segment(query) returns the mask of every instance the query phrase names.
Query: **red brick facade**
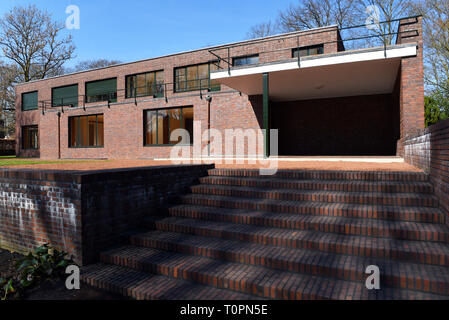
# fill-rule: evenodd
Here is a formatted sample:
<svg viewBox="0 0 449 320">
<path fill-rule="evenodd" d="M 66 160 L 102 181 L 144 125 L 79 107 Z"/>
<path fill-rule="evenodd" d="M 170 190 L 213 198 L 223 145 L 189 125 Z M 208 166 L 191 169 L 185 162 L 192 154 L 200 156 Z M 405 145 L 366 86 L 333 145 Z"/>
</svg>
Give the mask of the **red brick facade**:
<svg viewBox="0 0 449 320">
<path fill-rule="evenodd" d="M 405 19 L 401 21 L 399 28 L 398 44 L 403 43 L 417 42 L 417 57 L 403 58 L 401 62 L 401 69 L 398 78 L 399 83 L 400 105 L 400 117 L 401 139 L 398 143 L 398 154 L 403 156 L 403 144 L 404 138 L 411 134 L 415 134 L 424 128 L 424 86 L 423 48 L 422 25 L 422 17 Z"/>
<path fill-rule="evenodd" d="M 185 106 L 194 106 L 194 121 L 200 121 L 203 132 L 208 126 L 208 113 L 209 103 L 205 98 L 206 93 L 212 97 L 210 104 L 210 127 L 221 130 L 229 128 L 258 129 L 263 128 L 262 99 L 258 96 L 248 96 L 223 85 L 220 91 L 208 93 L 204 89 L 202 98 L 199 91 L 173 93 L 174 68 L 217 60 L 207 49 L 199 50 L 151 59 L 22 84 L 16 87 L 17 98 L 16 125 L 16 154 L 21 157 L 39 157 L 43 159 L 79 159 L 98 158 L 121 159 L 148 159 L 170 157 L 171 146 L 144 146 L 143 121 L 143 110 Z M 253 54 L 259 54 L 260 63 L 280 61 L 292 59 L 292 48 L 324 43 L 324 54 L 335 53 L 343 49 L 339 40 L 340 36 L 336 26 L 316 30 L 306 31 L 298 33 L 299 37 L 282 35 L 260 41 L 244 42 L 232 48 L 231 57 Z M 417 41 L 419 46 L 418 57 L 403 59 L 400 77 L 401 125 L 401 137 L 422 128 L 423 124 L 422 37 L 420 32 L 419 37 L 402 39 L 398 42 Z M 104 114 L 104 148 L 69 148 L 69 116 Z M 166 98 L 138 97 L 136 106 L 134 98 L 125 99 L 125 79 L 128 75 L 164 69 L 164 80 L 167 86 Z M 21 111 L 21 94 L 37 90 L 39 102 L 52 100 L 52 88 L 78 83 L 79 106 L 75 108 L 66 107 L 44 108 L 40 105 L 39 110 Z M 83 104 L 86 82 L 117 77 L 117 102 L 109 105 L 105 102 Z M 21 127 L 28 125 L 39 125 L 39 150 L 23 150 L 22 137 Z M 227 47 L 214 47 L 214 53 L 227 58 Z M 194 145 L 198 146 L 201 139 L 194 139 Z M 221 60 L 220 67 L 227 68 L 226 64 Z M 262 148 L 258 148 L 258 153 L 262 154 Z M 195 131 L 194 136 L 199 137 L 199 133 Z M 416 29 L 416 23 L 410 26 Z M 202 147 L 206 146 L 207 142 L 203 142 Z"/>
</svg>

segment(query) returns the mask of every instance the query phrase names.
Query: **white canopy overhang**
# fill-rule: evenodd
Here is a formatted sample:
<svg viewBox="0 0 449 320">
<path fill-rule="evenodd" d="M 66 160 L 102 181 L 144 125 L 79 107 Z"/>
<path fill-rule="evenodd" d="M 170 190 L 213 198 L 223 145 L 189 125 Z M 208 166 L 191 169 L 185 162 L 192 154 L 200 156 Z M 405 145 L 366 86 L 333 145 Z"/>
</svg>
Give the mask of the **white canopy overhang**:
<svg viewBox="0 0 449 320">
<path fill-rule="evenodd" d="M 401 58 L 417 55 L 417 45 L 413 44 L 392 45 L 392 46 L 346 51 L 342 52 L 305 57 L 300 60 L 296 59 L 272 63 L 246 66 L 229 70 L 222 70 L 211 73 L 211 79 L 217 80 L 222 84 L 248 95 L 259 95 L 263 94 L 262 81 L 263 73 L 269 73 L 269 96 L 271 101 L 289 101 L 349 96 L 383 94 L 392 92 L 397 78 Z"/>
</svg>

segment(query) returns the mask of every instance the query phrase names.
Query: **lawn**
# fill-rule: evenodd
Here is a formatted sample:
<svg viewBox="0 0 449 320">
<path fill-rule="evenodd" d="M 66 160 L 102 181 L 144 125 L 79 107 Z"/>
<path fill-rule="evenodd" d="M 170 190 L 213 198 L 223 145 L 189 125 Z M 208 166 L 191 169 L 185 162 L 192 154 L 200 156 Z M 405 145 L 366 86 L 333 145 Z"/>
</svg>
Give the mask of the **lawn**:
<svg viewBox="0 0 449 320">
<path fill-rule="evenodd" d="M 74 161 L 76 160 L 70 161 L 49 161 L 30 158 L 16 158 L 16 156 L 0 156 L 0 167 L 3 166 L 9 166 L 24 165 L 43 164 L 64 163 L 83 163 L 88 161 Z"/>
</svg>

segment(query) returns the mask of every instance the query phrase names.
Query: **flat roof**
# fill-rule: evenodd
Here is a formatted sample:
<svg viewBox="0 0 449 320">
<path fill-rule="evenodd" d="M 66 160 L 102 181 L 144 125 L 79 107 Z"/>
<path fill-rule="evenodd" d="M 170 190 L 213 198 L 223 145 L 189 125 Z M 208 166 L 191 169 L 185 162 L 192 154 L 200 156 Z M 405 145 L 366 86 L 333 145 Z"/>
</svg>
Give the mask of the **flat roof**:
<svg viewBox="0 0 449 320">
<path fill-rule="evenodd" d="M 50 77 L 42 79 L 34 80 L 27 82 L 22 82 L 15 85 L 18 86 L 59 78 L 95 71 L 116 67 L 153 60 L 170 57 L 178 55 L 192 53 L 205 50 L 219 49 L 234 45 L 255 43 L 259 41 L 265 41 L 268 39 L 273 39 L 286 36 L 324 29 L 336 28 L 338 26 L 336 24 L 332 25 L 321 27 L 304 30 L 289 32 L 270 36 L 251 39 L 229 43 L 220 45 L 207 47 L 186 51 L 154 57 L 145 59 L 127 62 L 117 64 L 104 67 L 97 68 L 85 70 L 80 71 L 57 76 Z"/>
</svg>

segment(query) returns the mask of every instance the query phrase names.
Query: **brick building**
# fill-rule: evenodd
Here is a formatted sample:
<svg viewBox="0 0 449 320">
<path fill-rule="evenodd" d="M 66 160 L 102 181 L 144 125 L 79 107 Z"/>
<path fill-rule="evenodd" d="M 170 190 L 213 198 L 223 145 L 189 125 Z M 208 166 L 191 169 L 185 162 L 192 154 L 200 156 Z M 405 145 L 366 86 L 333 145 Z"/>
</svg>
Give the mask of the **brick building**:
<svg viewBox="0 0 449 320">
<path fill-rule="evenodd" d="M 413 17 L 400 20 L 395 45 L 355 49 L 347 49 L 337 26 L 331 26 L 181 53 L 25 83 L 16 86 L 17 155 L 21 157 L 39 157 L 45 159 L 103 158 L 122 159 L 151 159 L 168 157 L 176 141 L 170 141 L 170 135 L 174 129 L 183 128 L 190 132 L 189 147 L 200 144 L 203 148 L 208 144 L 200 136 L 207 128 L 274 129 L 279 129 L 279 155 L 402 155 L 404 138 L 424 128 L 423 50 L 421 17 Z M 267 134 L 264 140 L 264 146 L 256 151 L 257 155 L 269 154 L 270 139 Z M 217 156 L 227 155 L 226 150 L 214 151 Z M 194 121 L 201 122 L 201 129 L 194 127 Z"/>
</svg>

